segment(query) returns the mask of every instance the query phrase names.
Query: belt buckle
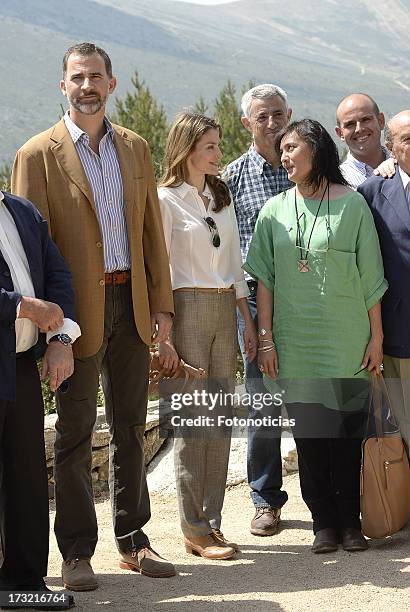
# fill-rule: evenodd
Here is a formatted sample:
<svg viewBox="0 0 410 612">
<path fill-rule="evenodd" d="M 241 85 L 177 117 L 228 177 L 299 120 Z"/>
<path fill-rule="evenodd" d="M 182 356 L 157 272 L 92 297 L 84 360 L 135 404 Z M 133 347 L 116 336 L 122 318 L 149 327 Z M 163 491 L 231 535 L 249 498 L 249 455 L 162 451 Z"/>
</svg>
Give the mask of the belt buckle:
<svg viewBox="0 0 410 612">
<path fill-rule="evenodd" d="M 223 288 L 219 288 L 218 286 L 217 291 L 218 295 L 219 294 L 223 293 Z"/>
</svg>

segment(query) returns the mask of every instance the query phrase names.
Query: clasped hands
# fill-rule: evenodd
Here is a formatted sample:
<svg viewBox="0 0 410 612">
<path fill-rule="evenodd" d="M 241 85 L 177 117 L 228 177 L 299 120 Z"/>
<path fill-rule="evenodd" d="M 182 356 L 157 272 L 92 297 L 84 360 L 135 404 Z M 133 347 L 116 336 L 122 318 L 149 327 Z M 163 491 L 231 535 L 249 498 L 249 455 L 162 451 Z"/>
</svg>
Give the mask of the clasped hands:
<svg viewBox="0 0 410 612">
<path fill-rule="evenodd" d="M 72 375 L 74 370 L 74 364 L 73 353 L 71 345 L 66 346 L 59 342 L 52 342 L 48 346 L 43 359 L 41 373 L 41 380 L 49 379 L 50 388 L 54 393 L 61 384 L 61 383 Z M 61 308 L 57 304 L 36 298 L 23 296 L 20 302 L 19 318 L 25 318 L 29 319 L 38 327 L 41 332 L 50 332 L 57 331 L 63 326 L 64 320 L 64 314 Z"/>
</svg>

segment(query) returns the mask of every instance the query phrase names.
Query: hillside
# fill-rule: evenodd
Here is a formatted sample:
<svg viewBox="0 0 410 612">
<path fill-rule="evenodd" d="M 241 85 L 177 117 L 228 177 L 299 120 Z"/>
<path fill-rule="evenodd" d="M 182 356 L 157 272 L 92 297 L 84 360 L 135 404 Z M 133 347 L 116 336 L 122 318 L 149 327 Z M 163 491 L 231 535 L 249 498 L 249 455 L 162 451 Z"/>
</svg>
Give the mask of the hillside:
<svg viewBox="0 0 410 612">
<path fill-rule="evenodd" d="M 228 77 L 239 86 L 251 79 L 260 82 L 272 81 L 282 85 L 288 91 L 296 117 L 308 114 L 319 118 L 331 129 L 336 101 L 351 90 L 367 91 L 374 96 L 388 116 L 409 105 L 410 42 L 407 35 L 410 24 L 410 0 L 345 0 L 343 4 L 333 0 L 244 0 L 219 6 L 203 6 L 165 0 L 71 0 L 67 3 L 54 0 L 0 0 L 0 69 L 4 79 L 0 101 L 0 161 L 11 160 L 17 147 L 33 134 L 49 126 L 61 112 L 60 105 L 64 100 L 58 89 L 62 54 L 69 45 L 82 40 L 92 40 L 109 50 L 119 82 L 118 96 L 130 89 L 130 78 L 136 68 L 150 86 L 155 96 L 164 103 L 171 117 L 180 107 L 191 105 L 201 94 L 210 104 Z"/>
</svg>

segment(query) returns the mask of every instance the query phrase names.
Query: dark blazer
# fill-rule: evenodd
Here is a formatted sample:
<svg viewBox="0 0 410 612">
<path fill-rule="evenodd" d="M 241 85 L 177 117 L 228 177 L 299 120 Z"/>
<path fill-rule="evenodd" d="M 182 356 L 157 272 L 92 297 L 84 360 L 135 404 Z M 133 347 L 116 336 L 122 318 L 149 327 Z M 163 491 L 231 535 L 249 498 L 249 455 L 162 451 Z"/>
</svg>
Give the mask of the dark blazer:
<svg viewBox="0 0 410 612">
<path fill-rule="evenodd" d="M 38 211 L 30 201 L 5 193 L 3 202 L 11 214 L 18 230 L 28 261 L 36 297 L 58 304 L 63 310 L 65 316 L 75 321 L 74 304 L 74 295 L 71 283 L 71 275 L 65 262 L 49 235 L 47 222 L 43 219 Z M 16 377 L 16 342 L 15 329 L 16 309 L 21 297 L 14 289 L 9 268 L 0 251 L 0 400 L 14 401 L 15 397 Z M 41 347 L 44 351 L 44 335 L 40 334 L 36 348 L 41 355 Z"/>
<path fill-rule="evenodd" d="M 379 237 L 385 272 L 385 277 L 389 283 L 389 287 L 382 300 L 382 309 L 384 340 L 384 352 L 390 356 L 402 358 L 410 358 L 410 210 L 406 198 L 400 173 L 396 172 L 395 176 L 391 179 L 384 179 L 378 176 L 371 177 L 361 185 L 357 189 L 365 198 L 373 214 L 376 227 Z"/>
</svg>

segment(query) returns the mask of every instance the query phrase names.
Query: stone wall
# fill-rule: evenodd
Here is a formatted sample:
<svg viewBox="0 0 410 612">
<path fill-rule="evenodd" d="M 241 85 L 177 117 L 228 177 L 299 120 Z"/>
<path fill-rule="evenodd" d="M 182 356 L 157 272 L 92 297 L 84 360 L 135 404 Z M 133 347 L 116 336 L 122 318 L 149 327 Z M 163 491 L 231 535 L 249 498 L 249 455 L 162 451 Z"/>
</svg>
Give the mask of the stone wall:
<svg viewBox="0 0 410 612">
<path fill-rule="evenodd" d="M 92 477 L 94 489 L 97 494 L 108 487 L 109 430 L 105 418 L 104 408 L 99 408 L 98 411 L 96 424 L 92 440 Z M 149 402 L 147 414 L 147 418 L 144 442 L 145 466 L 149 463 L 159 450 L 165 441 L 159 437 L 159 429 L 158 402 Z M 54 498 L 54 479 L 53 475 L 54 463 L 54 443 L 56 434 L 55 430 L 56 414 L 52 414 L 45 417 L 45 443 L 49 488 L 49 497 Z"/>
</svg>

